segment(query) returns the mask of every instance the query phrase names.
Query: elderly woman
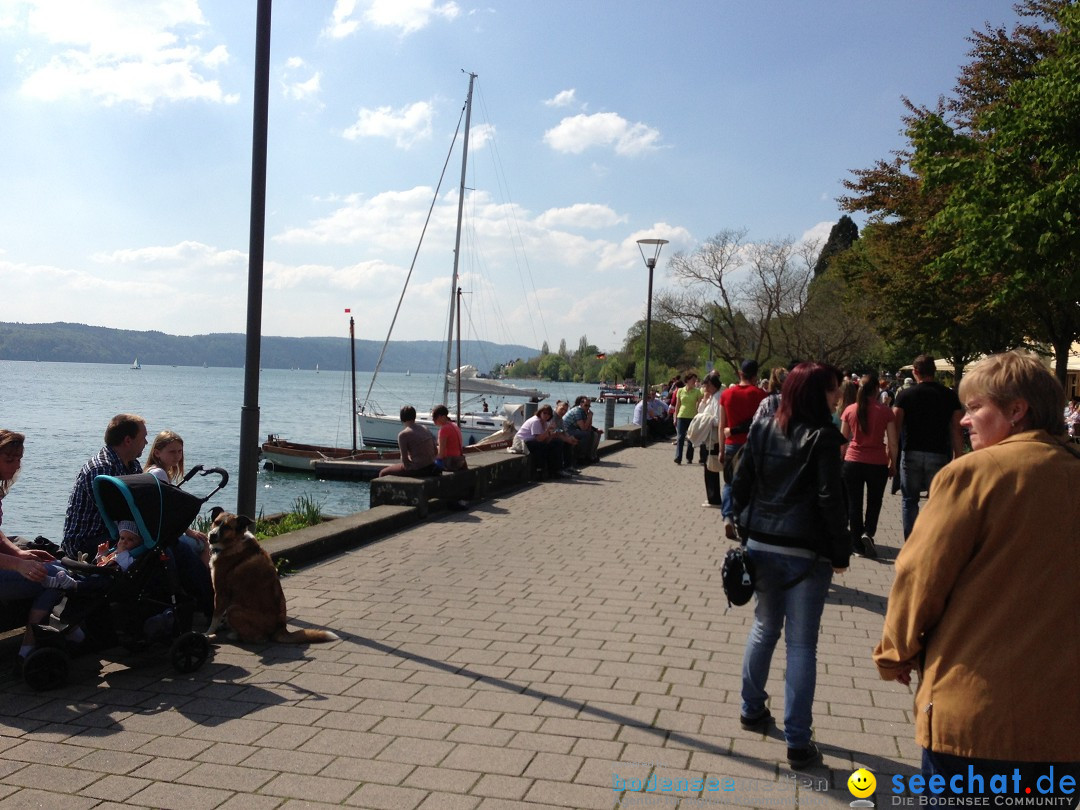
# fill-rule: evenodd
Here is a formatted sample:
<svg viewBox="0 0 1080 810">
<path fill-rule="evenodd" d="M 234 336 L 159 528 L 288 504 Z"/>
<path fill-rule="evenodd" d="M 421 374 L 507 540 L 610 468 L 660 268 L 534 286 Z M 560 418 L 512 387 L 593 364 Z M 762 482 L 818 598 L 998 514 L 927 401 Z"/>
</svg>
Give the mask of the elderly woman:
<svg viewBox="0 0 1080 810">
<path fill-rule="evenodd" d="M 912 669 L 920 671 L 915 700 L 916 741 L 923 747 L 923 774 L 944 776 L 946 796 L 958 794 L 950 779 L 963 788 L 971 783 L 971 774 L 983 774 L 988 786 L 992 775 L 1020 773 L 1019 792 L 1052 785 L 1057 796 L 1063 774 L 1080 779 L 1080 555 L 1080 459 L 1064 438 L 1063 389 L 1038 360 L 1014 352 L 986 358 L 963 378 L 958 391 L 973 450 L 946 466 L 934 479 L 929 500 L 898 557 L 881 641 L 873 653 L 881 678 L 909 684 Z"/>
<path fill-rule="evenodd" d="M 786 376 L 776 416 L 752 425 L 732 481 L 732 494 L 738 522 L 756 572 L 755 615 L 743 657 L 741 723 L 746 730 L 765 730 L 772 720 L 766 688 L 773 652 L 783 629 L 786 647 L 784 730 L 789 765 L 795 769 L 810 767 L 822 758 L 812 740 L 812 709 L 816 686 L 816 650 L 821 618 L 832 575 L 847 569 L 850 552 L 840 454 L 842 437 L 830 418 L 839 394 L 839 371 L 822 363 L 801 363 Z"/>
</svg>

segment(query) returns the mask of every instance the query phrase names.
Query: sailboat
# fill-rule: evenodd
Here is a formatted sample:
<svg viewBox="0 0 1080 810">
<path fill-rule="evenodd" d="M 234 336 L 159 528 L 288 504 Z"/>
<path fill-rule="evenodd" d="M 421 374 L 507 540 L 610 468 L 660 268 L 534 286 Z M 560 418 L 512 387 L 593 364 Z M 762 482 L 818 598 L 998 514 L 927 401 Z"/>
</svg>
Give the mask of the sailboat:
<svg viewBox="0 0 1080 810">
<path fill-rule="evenodd" d="M 532 399 L 538 401 L 547 397 L 547 393 L 533 389 L 523 389 L 508 383 L 483 377 L 474 366 L 462 366 L 460 362 L 460 311 L 458 273 L 473 87 L 476 74 L 471 74 L 465 112 L 463 151 L 459 192 L 451 299 L 451 317 L 446 352 L 446 372 L 443 382 L 443 402 L 448 402 L 451 381 L 455 384 L 458 396 L 456 421 L 462 431 L 465 454 L 504 449 L 510 446 L 516 429 L 524 421 L 524 404 L 505 404 L 500 412 L 461 413 L 460 397 L 461 392 Z M 356 404 L 355 364 L 353 370 L 353 445 L 351 449 L 292 443 L 272 434 L 262 446 L 262 456 L 267 465 L 276 469 L 314 471 L 323 477 L 374 478 L 381 466 L 400 459 L 397 449 L 397 436 L 402 427 L 399 415 L 382 414 Z M 416 423 L 426 427 L 437 437 L 438 430 L 429 413 L 417 413 Z M 450 358 L 454 343 L 455 315 L 457 323 L 458 369 L 450 371 Z M 377 448 L 393 448 L 393 450 L 361 450 L 364 445 Z M 353 321 L 350 316 L 350 342 L 354 339 Z M 359 425 L 362 441 L 357 443 L 356 430 Z M 376 382 L 373 375 L 368 395 Z M 384 354 L 389 338 L 389 334 L 383 347 Z"/>
<path fill-rule="evenodd" d="M 458 203 L 450 304 L 449 330 L 447 339 L 445 371 L 442 390 L 442 402 L 449 406 L 450 386 L 454 384 L 457 396 L 457 410 L 451 408 L 452 417 L 461 430 L 465 447 L 475 444 L 504 431 L 508 425 L 520 426 L 524 420 L 524 403 L 504 404 L 499 415 L 484 410 L 478 413 L 462 412 L 460 394 L 465 393 L 531 400 L 536 403 L 547 397 L 548 393 L 535 389 L 524 389 L 503 381 L 483 377 L 473 365 L 463 366 L 460 361 L 460 308 L 459 265 L 463 211 L 465 197 L 473 90 L 476 75 L 471 72 L 466 102 L 460 183 L 458 191 Z M 370 412 L 366 407 L 360 407 L 358 414 L 364 444 L 372 446 L 396 446 L 401 424 L 397 415 Z M 418 412 L 416 422 L 437 436 L 439 428 L 435 425 L 430 412 Z M 455 320 L 457 325 L 458 367 L 451 371 L 450 360 L 454 342 Z M 369 392 L 374 385 L 374 377 Z"/>
<path fill-rule="evenodd" d="M 377 476 L 382 467 L 400 460 L 395 433 L 394 450 L 362 449 L 358 437 L 357 420 L 352 420 L 352 446 L 348 448 L 296 443 L 271 433 L 261 447 L 261 454 L 265 467 L 276 470 L 314 472 L 326 478 L 369 479 Z M 505 449 L 512 443 L 513 431 L 489 434 L 484 440 L 463 448 L 466 454 Z M 349 327 L 352 391 L 352 412 L 356 412 L 355 329 L 354 319 L 350 314 Z M 397 424 L 400 431 L 400 420 Z"/>
<path fill-rule="evenodd" d="M 131 366 L 130 365 L 131 370 L 141 370 L 142 367 L 137 357 L 135 358 Z"/>
</svg>

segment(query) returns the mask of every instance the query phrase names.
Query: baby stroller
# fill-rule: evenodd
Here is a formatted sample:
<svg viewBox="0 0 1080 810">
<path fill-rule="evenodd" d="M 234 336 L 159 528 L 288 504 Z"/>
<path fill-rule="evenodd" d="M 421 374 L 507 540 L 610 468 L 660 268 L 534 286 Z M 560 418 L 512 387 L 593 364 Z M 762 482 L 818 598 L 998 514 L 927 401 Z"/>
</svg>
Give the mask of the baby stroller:
<svg viewBox="0 0 1080 810">
<path fill-rule="evenodd" d="M 68 630 L 89 621 L 110 626 L 117 642 L 129 650 L 140 651 L 159 641 L 170 643 L 170 660 L 175 670 L 185 674 L 199 669 L 209 656 L 211 648 L 206 635 L 191 630 L 196 600 L 181 587 L 175 565 L 166 554 L 198 515 L 202 506 L 228 483 L 228 474 L 224 469 L 195 467 L 185 477 L 181 486 L 197 475 L 219 475 L 218 485 L 203 499 L 146 473 L 118 477 L 100 475 L 92 481 L 95 502 L 114 547 L 119 535 L 117 523 L 130 520 L 136 524 L 144 544 L 131 552 L 135 558 L 126 569 L 64 558 L 60 563 L 80 582 L 55 609 L 53 625 L 32 625 L 36 645 L 22 663 L 23 680 L 38 692 L 59 687 L 67 682 L 70 660 L 64 637 Z"/>
</svg>

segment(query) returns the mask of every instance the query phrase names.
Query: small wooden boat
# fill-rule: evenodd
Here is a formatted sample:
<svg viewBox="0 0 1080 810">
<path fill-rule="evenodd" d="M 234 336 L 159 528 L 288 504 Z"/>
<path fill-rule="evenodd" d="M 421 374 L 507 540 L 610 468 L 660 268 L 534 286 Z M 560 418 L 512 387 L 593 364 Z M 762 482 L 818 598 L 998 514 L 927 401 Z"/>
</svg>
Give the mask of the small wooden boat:
<svg viewBox="0 0 1080 810">
<path fill-rule="evenodd" d="M 265 468 L 280 471 L 318 472 L 321 477 L 337 477 L 334 472 L 339 471 L 344 478 L 374 478 L 381 466 L 400 461 L 400 453 L 395 449 L 354 449 L 294 443 L 271 434 L 260 448 Z M 484 452 L 505 450 L 511 446 L 514 434 L 512 427 L 504 430 L 480 442 L 465 447 L 463 451 L 466 455 Z M 374 469 L 374 475 L 364 475 L 370 469 Z"/>
</svg>

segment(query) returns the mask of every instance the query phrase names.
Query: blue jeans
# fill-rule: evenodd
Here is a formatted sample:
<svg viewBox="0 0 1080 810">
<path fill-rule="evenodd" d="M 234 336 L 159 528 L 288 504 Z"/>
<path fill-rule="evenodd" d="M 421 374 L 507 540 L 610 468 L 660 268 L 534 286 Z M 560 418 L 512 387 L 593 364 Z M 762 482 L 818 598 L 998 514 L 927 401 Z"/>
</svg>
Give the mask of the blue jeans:
<svg viewBox="0 0 1080 810">
<path fill-rule="evenodd" d="M 726 482 L 723 485 L 721 495 L 721 511 L 723 519 L 730 519 L 734 520 L 734 509 L 730 483 Z M 734 453 L 740 449 L 743 445 L 737 445 L 725 444 L 724 449 L 725 457 L 728 458 Z"/>
<path fill-rule="evenodd" d="M 911 451 L 905 450 L 902 457 L 900 475 L 902 498 L 902 519 L 904 540 L 909 536 L 919 512 L 920 493 L 929 491 L 930 485 L 934 477 L 950 460 L 949 455 L 920 451 Z"/>
<path fill-rule="evenodd" d="M 0 601 L 15 601 L 27 599 L 34 599 L 30 610 L 40 610 L 48 612 L 58 603 L 63 596 L 63 591 L 45 588 L 39 583 L 30 581 L 14 570 L 0 570 Z M 49 576 L 54 576 L 63 567 L 58 563 L 45 563 L 47 571 Z"/>
<path fill-rule="evenodd" d="M 765 709 L 768 696 L 766 688 L 773 653 L 782 629 L 785 635 L 786 657 L 784 732 L 788 747 L 804 748 L 810 744 L 812 729 L 812 708 L 816 684 L 816 648 L 821 618 L 832 575 L 831 564 L 826 560 L 813 561 L 808 558 L 751 549 L 749 555 L 755 566 L 756 591 L 755 618 L 746 644 L 742 672 L 742 715 L 749 717 L 760 716 Z M 791 588 L 782 591 L 782 586 L 804 572 L 811 565 L 811 574 Z"/>
<path fill-rule="evenodd" d="M 1041 798 L 1050 797 L 1067 798 L 1071 800 L 1067 806 L 1072 806 L 1080 790 L 1080 762 L 1039 762 L 1007 761 L 962 757 L 923 749 L 922 762 L 922 773 L 927 780 L 935 774 L 945 777 L 945 790 L 931 806 L 950 806 L 949 799 L 955 796 L 986 795 L 990 794 L 990 779 L 996 775 L 1006 775 L 1006 783 L 1011 791 L 1013 787 L 1014 771 L 1019 771 L 1021 789 L 1030 788 L 1034 797 Z M 1061 776 L 1073 776 L 1075 786 L 1070 794 L 1059 790 Z M 951 790 L 953 776 L 957 777 L 955 786 L 962 788 L 962 793 Z M 1049 778 L 1052 768 L 1053 778 Z"/>
<path fill-rule="evenodd" d="M 693 463 L 694 447 L 693 443 L 687 440 L 686 435 L 688 427 L 692 420 L 692 418 L 676 418 L 676 432 L 677 436 L 675 461 L 682 463 L 684 442 L 686 446 L 686 453 L 687 461 Z"/>
</svg>

